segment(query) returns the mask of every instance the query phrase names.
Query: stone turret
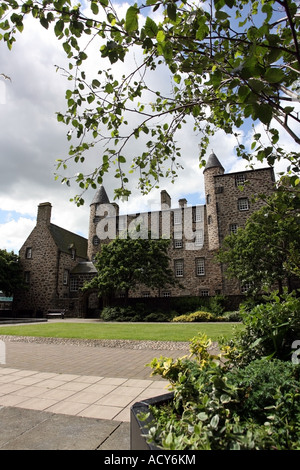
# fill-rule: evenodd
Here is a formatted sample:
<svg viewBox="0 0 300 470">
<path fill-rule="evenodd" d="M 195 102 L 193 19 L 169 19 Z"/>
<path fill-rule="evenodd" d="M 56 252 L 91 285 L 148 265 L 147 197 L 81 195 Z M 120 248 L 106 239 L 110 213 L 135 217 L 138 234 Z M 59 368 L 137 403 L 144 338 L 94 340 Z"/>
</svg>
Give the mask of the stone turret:
<svg viewBox="0 0 300 470">
<path fill-rule="evenodd" d="M 88 259 L 93 262 L 95 255 L 100 249 L 102 240 L 106 240 L 115 238 L 116 234 L 116 218 L 119 213 L 119 206 L 115 203 L 111 203 L 108 197 L 104 186 L 101 186 L 97 191 L 90 205 L 89 237 L 88 238 Z M 106 227 L 101 223 L 106 216 L 109 223 L 109 229 L 106 235 Z"/>
<path fill-rule="evenodd" d="M 215 190 L 215 176 L 224 174 L 224 169 L 214 152 L 212 151 L 209 157 L 203 173 L 204 175 L 204 179 L 206 199 L 206 210 L 207 216 L 208 236 L 208 240 L 209 250 L 214 250 L 220 247 L 219 237 L 218 216 L 218 209 Z"/>
</svg>

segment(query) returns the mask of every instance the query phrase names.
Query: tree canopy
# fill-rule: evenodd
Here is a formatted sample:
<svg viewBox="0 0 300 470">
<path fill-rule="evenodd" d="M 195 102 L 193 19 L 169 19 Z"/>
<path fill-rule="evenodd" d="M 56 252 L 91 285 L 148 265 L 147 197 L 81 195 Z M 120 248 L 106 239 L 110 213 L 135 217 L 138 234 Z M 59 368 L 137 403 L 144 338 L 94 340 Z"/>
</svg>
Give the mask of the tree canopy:
<svg viewBox="0 0 300 470">
<path fill-rule="evenodd" d="M 260 293 L 272 290 L 276 286 L 281 294 L 285 285 L 291 292 L 294 286 L 292 280 L 298 278 L 298 285 L 300 276 L 299 266 L 300 258 L 300 244 L 299 240 L 300 220 L 300 194 L 283 188 L 268 199 L 265 206 L 250 216 L 244 228 L 238 229 L 237 233 L 226 237 L 216 259 L 226 264 L 226 274 L 231 278 L 236 278 L 243 284 L 249 284 L 249 292 Z"/>
<path fill-rule="evenodd" d="M 5 250 L 0 250 L 0 289 L 5 295 L 10 296 L 18 289 L 24 288 L 23 272 L 22 272 L 18 256 L 12 252 L 8 252 Z"/>
<path fill-rule="evenodd" d="M 118 238 L 107 244 L 102 244 L 101 251 L 97 254 L 95 265 L 98 272 L 95 278 L 85 285 L 84 289 L 96 288 L 101 296 L 110 299 L 119 294 L 123 294 L 126 301 L 130 290 L 133 291 L 139 286 L 145 286 L 148 288 L 162 288 L 176 284 L 174 274 L 170 266 L 170 260 L 168 254 L 169 240 L 160 239 L 156 240 L 139 238 L 135 239 L 127 238 L 122 239 Z"/>
<path fill-rule="evenodd" d="M 82 191 L 102 183 L 105 172 L 114 171 L 119 181 L 116 196 L 129 196 L 130 172 L 139 171 L 139 187 L 145 194 L 165 176 L 174 180 L 181 165 L 179 144 L 176 139 L 181 127 L 192 120 L 195 131 L 200 133 L 199 154 L 200 165 L 205 164 L 205 157 L 210 138 L 218 128 L 237 137 L 236 154 L 251 162 L 256 159 L 272 165 L 277 159 L 284 158 L 290 163 L 288 171 L 293 172 L 293 182 L 298 184 L 299 159 L 300 37 L 300 15 L 296 1 L 289 0 L 203 0 L 200 4 L 183 0 L 148 0 L 130 5 L 124 15 L 113 0 L 93 0 L 76 5 L 70 0 L 8 0 L 0 2 L 0 37 L 11 49 L 19 31 L 23 31 L 27 14 L 32 16 L 46 29 L 53 29 L 69 60 L 67 75 L 70 85 L 66 91 L 67 111 L 57 113 L 57 120 L 67 125 L 70 144 L 69 156 L 58 161 L 58 167 L 67 169 L 69 161 L 84 162 L 89 149 L 99 152 L 99 165 L 88 175 L 80 172 L 74 177 Z M 265 128 L 268 140 L 253 127 L 252 143 L 249 150 L 240 138 L 241 130 L 246 123 L 262 123 Z M 164 74 L 159 89 L 152 89 L 151 78 L 167 71 L 172 80 L 171 86 L 167 88 Z M 280 136 L 286 131 L 295 143 L 295 151 L 288 152 L 282 147 Z M 133 139 L 140 139 L 133 154 L 128 155 L 127 146 Z M 113 67 L 118 63 L 124 64 L 125 74 L 116 74 Z M 126 65 L 131 53 L 135 58 L 129 71 Z M 82 193 L 75 198 L 78 205 L 84 202 Z M 71 178 L 64 176 L 62 181 L 69 183 Z"/>
</svg>

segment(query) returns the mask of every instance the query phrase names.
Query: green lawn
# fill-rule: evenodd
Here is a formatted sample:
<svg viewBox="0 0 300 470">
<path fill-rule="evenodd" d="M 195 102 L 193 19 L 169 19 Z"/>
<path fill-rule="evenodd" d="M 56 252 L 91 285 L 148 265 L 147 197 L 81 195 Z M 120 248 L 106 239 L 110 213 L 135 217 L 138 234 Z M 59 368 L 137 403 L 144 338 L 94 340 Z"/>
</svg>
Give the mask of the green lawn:
<svg viewBox="0 0 300 470">
<path fill-rule="evenodd" d="M 222 336 L 229 338 L 233 333 L 234 328 L 242 328 L 242 324 L 228 323 L 191 323 L 187 324 L 157 323 L 104 323 L 48 323 L 24 325 L 4 326 L 0 326 L 0 335 L 36 336 L 41 337 L 71 338 L 92 339 L 115 339 L 138 340 L 173 341 L 189 341 L 200 332 L 206 334 L 213 341 L 217 341 Z"/>
</svg>

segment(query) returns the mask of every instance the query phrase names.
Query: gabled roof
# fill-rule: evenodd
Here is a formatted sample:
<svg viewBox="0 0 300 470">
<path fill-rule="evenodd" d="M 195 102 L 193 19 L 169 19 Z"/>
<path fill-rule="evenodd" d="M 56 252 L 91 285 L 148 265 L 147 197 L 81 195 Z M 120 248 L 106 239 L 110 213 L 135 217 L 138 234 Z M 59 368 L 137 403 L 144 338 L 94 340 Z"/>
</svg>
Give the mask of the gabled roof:
<svg viewBox="0 0 300 470">
<path fill-rule="evenodd" d="M 72 248 L 76 248 L 76 256 L 87 259 L 87 252 L 88 240 L 85 238 L 51 223 L 49 227 L 52 236 L 57 246 L 61 251 L 66 253 L 70 253 Z"/>
<path fill-rule="evenodd" d="M 91 204 L 109 204 L 110 202 L 106 192 L 104 186 L 100 186 L 95 195 Z"/>
</svg>

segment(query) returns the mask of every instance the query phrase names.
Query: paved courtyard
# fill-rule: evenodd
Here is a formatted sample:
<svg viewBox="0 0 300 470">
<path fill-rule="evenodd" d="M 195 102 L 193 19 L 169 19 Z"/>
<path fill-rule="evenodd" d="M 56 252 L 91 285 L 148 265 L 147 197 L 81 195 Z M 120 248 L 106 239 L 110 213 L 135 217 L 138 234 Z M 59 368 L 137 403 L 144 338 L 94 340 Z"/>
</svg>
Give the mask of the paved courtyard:
<svg viewBox="0 0 300 470">
<path fill-rule="evenodd" d="M 142 350 L 106 347 L 63 344 L 48 344 L 7 340 L 5 344 L 5 363 L 0 365 L 0 449 L 23 448 L 56 448 L 72 448 L 73 445 L 85 448 L 82 438 L 70 442 L 70 434 L 65 444 L 63 439 L 57 437 L 62 433 L 66 440 L 67 435 L 61 428 L 68 418 L 69 427 L 71 419 L 76 429 L 75 418 L 81 423 L 78 429 L 87 429 L 92 432 L 92 422 L 105 429 L 104 438 L 99 440 L 87 439 L 85 443 L 101 450 L 106 448 L 129 449 L 129 433 L 130 407 L 137 401 L 167 393 L 167 382 L 159 377 L 151 377 L 151 368 L 144 366 L 155 357 L 164 356 L 171 357 L 182 356 L 186 353 L 181 350 L 176 351 L 143 349 Z M 55 443 L 46 443 L 36 429 L 36 422 L 56 425 Z M 22 416 L 23 422 L 29 423 L 25 433 L 16 428 Z M 24 442 L 25 435 L 35 430 L 36 441 Z M 9 429 L 13 424 L 15 421 L 15 429 Z M 13 436 L 10 440 L 9 435 Z"/>
</svg>

